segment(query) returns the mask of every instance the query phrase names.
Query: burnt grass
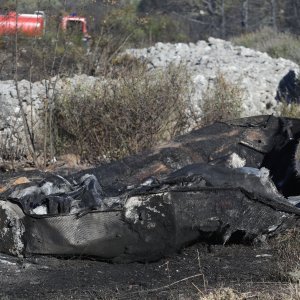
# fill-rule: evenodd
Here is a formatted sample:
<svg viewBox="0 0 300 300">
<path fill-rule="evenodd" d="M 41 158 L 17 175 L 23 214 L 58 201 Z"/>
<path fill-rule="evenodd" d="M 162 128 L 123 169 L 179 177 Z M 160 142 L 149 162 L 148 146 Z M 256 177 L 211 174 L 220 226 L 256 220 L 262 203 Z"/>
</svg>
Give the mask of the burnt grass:
<svg viewBox="0 0 300 300">
<path fill-rule="evenodd" d="M 218 245 L 196 244 L 183 250 L 179 253 L 156 262 L 147 263 L 114 264 L 89 259 L 77 258 L 61 258 L 38 256 L 20 259 L 4 255 L 0 255 L 0 279 L 1 285 L 0 298 L 7 299 L 200 299 L 200 293 L 205 293 L 213 289 L 221 287 L 230 287 L 241 292 L 248 292 L 252 290 L 272 289 L 277 286 L 276 269 L 272 256 L 266 256 L 273 251 L 265 247 L 258 247 L 242 245 L 232 245 L 228 246 Z"/>
</svg>

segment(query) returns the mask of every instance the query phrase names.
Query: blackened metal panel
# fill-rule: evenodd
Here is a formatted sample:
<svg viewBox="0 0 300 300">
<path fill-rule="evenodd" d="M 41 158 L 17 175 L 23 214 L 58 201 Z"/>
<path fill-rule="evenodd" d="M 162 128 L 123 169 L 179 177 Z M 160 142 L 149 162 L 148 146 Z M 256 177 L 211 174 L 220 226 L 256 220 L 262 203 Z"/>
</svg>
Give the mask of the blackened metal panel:
<svg viewBox="0 0 300 300">
<path fill-rule="evenodd" d="M 25 221 L 26 227 L 26 252 L 34 254 L 71 255 L 80 255 L 97 256 L 104 259 L 109 259 L 120 255 L 126 251 L 126 245 L 135 241 L 134 233 L 128 229 L 128 226 L 122 220 L 122 212 L 90 212 L 79 218 L 75 215 L 58 216 L 42 218 L 35 218 L 27 216 Z"/>
</svg>

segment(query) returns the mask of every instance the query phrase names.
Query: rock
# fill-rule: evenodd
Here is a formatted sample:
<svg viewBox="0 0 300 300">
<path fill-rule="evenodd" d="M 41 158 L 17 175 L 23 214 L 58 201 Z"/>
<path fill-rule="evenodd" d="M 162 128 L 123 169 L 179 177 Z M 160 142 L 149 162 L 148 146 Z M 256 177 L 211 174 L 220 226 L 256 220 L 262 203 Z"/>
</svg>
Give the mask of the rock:
<svg viewBox="0 0 300 300">
<path fill-rule="evenodd" d="M 24 237 L 25 227 L 23 223 L 24 215 L 23 211 L 21 209 L 18 205 L 8 202 L 4 201 L 0 201 L 0 252 L 8 253 L 17 256 L 22 256 L 24 252 L 25 248 L 24 241 Z"/>
<path fill-rule="evenodd" d="M 65 91 L 74 89 L 79 86 L 84 85 L 88 90 L 100 79 L 95 77 L 84 75 L 77 75 L 72 78 L 63 79 L 53 78 L 49 81 L 44 80 L 40 82 L 31 83 L 25 79 L 17 83 L 20 95 L 22 106 L 26 115 L 31 132 L 33 131 L 36 139 L 42 141 L 42 130 L 43 126 L 41 116 L 44 112 L 45 103 L 51 106 L 55 95 L 61 94 Z M 16 158 L 20 158 L 28 154 L 26 140 L 24 134 L 24 127 L 23 120 L 21 115 L 19 102 L 17 98 L 16 86 L 13 80 L 9 80 L 0 82 L 0 106 L 0 145 L 1 149 L 7 150 L 7 154 L 2 152 L 3 157 L 11 155 Z M 30 127 L 33 123 L 33 128 Z"/>
<path fill-rule="evenodd" d="M 193 88 L 193 93 L 191 97 L 192 106 L 196 112 L 201 114 L 199 107 L 203 93 L 219 72 L 224 73 L 225 77 L 233 83 L 239 84 L 244 91 L 243 116 L 251 116 L 263 114 L 276 114 L 278 102 L 275 98 L 277 89 L 283 77 L 291 70 L 298 72 L 299 66 L 292 62 L 281 58 L 274 59 L 264 53 L 243 47 L 235 46 L 229 42 L 219 39 L 209 38 L 208 42 L 202 41 L 187 44 L 181 43 L 174 44 L 166 43 L 158 43 L 152 47 L 141 49 L 129 49 L 124 53 L 149 61 L 149 69 L 158 68 L 165 68 L 171 63 L 186 65 L 192 76 L 191 84 Z M 53 78 L 49 81 L 45 80 L 33 83 L 23 80 L 18 83 L 22 104 L 30 124 L 34 124 L 33 129 L 36 138 L 40 137 L 41 127 L 40 116 L 43 112 L 43 108 L 47 100 L 51 102 L 53 96 L 60 94 L 68 89 L 72 90 L 82 85 L 89 90 L 98 81 L 103 79 L 81 74 L 68 79 Z M 24 135 L 24 130 L 14 80 L 0 81 L 0 148 L 9 149 L 3 156 L 8 156 L 14 151 L 13 156 L 22 157 L 28 152 Z M 31 115 L 34 121 L 31 122 Z"/>
<path fill-rule="evenodd" d="M 245 90 L 244 97 L 244 109 L 243 116 L 251 116 L 263 114 L 276 114 L 277 102 L 275 98 L 277 89 L 282 78 L 291 70 L 298 71 L 299 67 L 296 63 L 282 58 L 277 59 L 271 58 L 268 54 L 243 47 L 235 46 L 229 42 L 219 39 L 209 38 L 208 42 L 204 41 L 199 41 L 195 44 L 191 43 L 187 44 L 165 44 L 159 43 L 147 49 L 129 49 L 125 52 L 139 58 L 148 59 L 150 68 L 164 68 L 170 63 L 181 63 L 187 66 L 192 75 L 192 80 L 195 90 L 192 96 L 192 101 L 195 107 L 200 103 L 202 94 L 206 89 L 210 80 L 216 77 L 217 72 L 222 72 L 228 80 L 234 83 L 240 84 L 241 88 Z"/>
</svg>

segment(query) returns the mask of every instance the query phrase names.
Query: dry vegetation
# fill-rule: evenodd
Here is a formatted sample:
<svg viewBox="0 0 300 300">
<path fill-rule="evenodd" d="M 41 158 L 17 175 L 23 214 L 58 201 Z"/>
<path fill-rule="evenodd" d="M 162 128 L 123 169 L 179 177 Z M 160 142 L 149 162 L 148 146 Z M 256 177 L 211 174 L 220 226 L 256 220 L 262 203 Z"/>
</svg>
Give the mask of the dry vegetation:
<svg viewBox="0 0 300 300">
<path fill-rule="evenodd" d="M 68 92 L 58 99 L 56 104 L 57 136 L 56 148 L 61 153 L 72 152 L 78 154 L 84 161 L 93 161 L 117 159 L 142 151 L 159 143 L 168 140 L 190 128 L 191 121 L 190 117 L 194 112 L 189 108 L 190 84 L 190 75 L 184 66 L 170 66 L 165 70 L 147 71 L 144 65 L 136 61 L 131 61 L 127 58 L 117 58 L 112 61 L 120 72 L 115 71 L 90 89 L 79 86 L 72 92 Z M 242 108 L 243 91 L 238 84 L 232 83 L 225 79 L 224 75 L 219 73 L 215 80 L 203 95 L 201 102 L 202 118 L 194 120 L 198 126 L 204 126 L 215 121 L 233 119 L 241 116 Z"/>
<path fill-rule="evenodd" d="M 282 285 L 278 284 L 278 286 L 273 286 L 271 291 L 259 291 L 239 292 L 232 288 L 222 288 L 206 293 L 200 293 L 199 299 L 204 300 L 245 300 L 249 299 L 262 300 L 300 300 L 300 288 L 299 284 L 290 284 Z"/>
<path fill-rule="evenodd" d="M 184 131 L 188 125 L 187 105 L 188 87 L 188 76 L 186 68 L 171 66 L 166 70 L 159 70 L 148 73 L 142 65 L 133 69 L 122 72 L 118 78 L 107 78 L 101 80 L 91 89 L 78 86 L 73 92 L 67 92 L 61 97 L 57 99 L 56 114 L 60 144 L 58 145 L 61 152 L 71 151 L 80 155 L 82 159 L 87 160 L 117 159 L 151 147 L 161 141 L 169 139 Z"/>
<path fill-rule="evenodd" d="M 33 129 L 29 115 L 22 121 L 28 130 L 25 134 L 27 145 L 27 157 L 37 167 L 42 167 L 54 159 L 54 155 L 62 154 L 70 151 L 80 155 L 82 159 L 90 161 L 97 159 L 116 159 L 142 150 L 182 132 L 187 128 L 187 107 L 186 102 L 189 76 L 183 66 L 171 67 L 165 71 L 158 71 L 154 74 L 147 73 L 144 65 L 127 57 L 120 58 L 119 54 L 128 47 L 148 44 L 157 41 L 170 40 L 177 41 L 177 37 L 182 41 L 180 29 L 176 27 L 176 22 L 165 16 L 140 17 L 135 5 L 116 6 L 112 3 L 107 3 L 108 10 L 101 20 L 101 29 L 93 28 L 98 32 L 87 45 L 82 43 L 81 36 L 64 34 L 58 25 L 62 7 L 53 3 L 56 9 L 49 10 L 45 2 L 38 4 L 46 5 L 47 21 L 47 29 L 44 36 L 38 39 L 28 39 L 17 36 L 6 38 L 0 38 L 1 51 L 7 59 L 1 65 L 0 79 L 15 78 L 15 83 L 25 78 L 31 82 L 47 80 L 45 104 L 42 116 L 43 130 Z M 84 90 L 83 86 L 78 86 L 74 92 L 68 92 L 57 103 L 48 87 L 55 88 L 57 78 L 69 77 L 79 73 L 100 76 L 107 78 L 90 90 Z M 12 151 L 10 146 L 19 147 L 20 139 L 15 137 L 19 132 L 15 131 L 0 146 L 0 153 L 4 153 L 12 161 L 19 156 Z M 16 67 L 11 67 L 12 57 Z M 23 1 L 20 10 L 24 9 Z"/>
<path fill-rule="evenodd" d="M 293 35 L 289 33 L 278 32 L 268 27 L 266 27 L 256 31 L 248 33 L 232 39 L 234 44 L 243 46 L 254 49 L 259 51 L 268 53 L 271 57 L 277 58 L 281 57 L 286 59 L 290 59 L 298 64 L 300 63 L 300 54 L 299 50 L 300 46 L 300 40 L 298 36 Z"/>
<path fill-rule="evenodd" d="M 291 60 L 300 65 L 300 54 L 299 50 L 300 46 L 300 41 L 299 37 L 290 33 L 286 32 L 279 32 L 269 27 L 265 27 L 254 32 L 247 33 L 232 39 L 232 42 L 237 45 L 240 45 L 260 51 L 268 53 L 271 57 L 278 58 L 283 58 Z M 285 117 L 298 118 L 300 117 L 300 108 L 298 103 L 287 103 L 283 98 L 280 105 L 278 109 L 278 114 Z M 297 83 L 299 86 L 299 78 Z"/>
<path fill-rule="evenodd" d="M 231 288 L 221 288 L 216 290 L 200 296 L 200 299 L 207 300 L 239 300 L 244 298 L 242 294 L 236 291 Z"/>
<path fill-rule="evenodd" d="M 290 280 L 296 282 L 300 282 L 300 230 L 297 228 L 288 231 L 282 234 L 275 238 L 272 242 L 272 247 L 274 248 L 276 263 L 277 261 L 279 277 L 285 280 Z"/>
<path fill-rule="evenodd" d="M 222 73 L 218 73 L 214 81 L 207 89 L 204 93 L 201 100 L 200 106 L 202 113 L 201 125 L 205 125 L 210 124 L 216 121 L 220 121 L 225 120 L 238 118 L 241 116 L 243 99 L 244 95 L 243 90 L 238 84 L 231 83 Z"/>
<path fill-rule="evenodd" d="M 292 103 L 282 102 L 279 107 L 279 115 L 285 117 L 296 118 L 300 118 L 300 107 L 298 103 Z"/>
</svg>

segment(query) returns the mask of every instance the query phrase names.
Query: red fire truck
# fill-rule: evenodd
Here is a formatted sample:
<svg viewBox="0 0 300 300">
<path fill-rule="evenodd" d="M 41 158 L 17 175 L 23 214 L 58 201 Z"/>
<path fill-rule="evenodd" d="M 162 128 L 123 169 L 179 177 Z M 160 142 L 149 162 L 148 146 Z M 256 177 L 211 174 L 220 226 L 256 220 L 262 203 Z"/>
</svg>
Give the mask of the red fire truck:
<svg viewBox="0 0 300 300">
<path fill-rule="evenodd" d="M 9 35 L 13 35 L 17 32 L 23 35 L 30 36 L 42 36 L 44 32 L 45 26 L 45 18 L 43 14 L 18 14 L 15 12 L 10 12 L 4 15 L 0 15 L 0 35 L 2 36 Z"/>
<path fill-rule="evenodd" d="M 17 32 L 22 35 L 32 37 L 39 37 L 43 35 L 45 31 L 46 22 L 45 13 L 41 11 L 37 11 L 32 14 L 18 14 L 15 12 L 10 12 L 6 14 L 0 16 L 0 36 L 14 35 Z M 63 31 L 68 31 L 77 33 L 81 34 L 85 38 L 89 38 L 87 27 L 87 23 L 85 18 L 73 14 L 71 15 L 62 17 L 61 22 L 61 27 Z"/>
<path fill-rule="evenodd" d="M 87 24 L 86 18 L 78 16 L 75 14 L 70 14 L 72 15 L 62 17 L 61 22 L 61 27 L 63 31 L 69 31 L 72 33 L 78 33 L 83 35 L 83 37 L 88 38 L 90 37 L 88 33 Z"/>
</svg>

